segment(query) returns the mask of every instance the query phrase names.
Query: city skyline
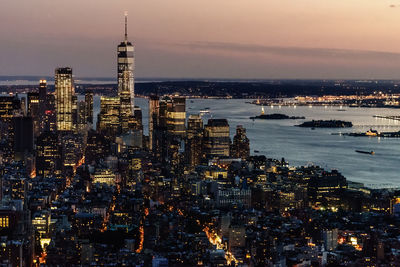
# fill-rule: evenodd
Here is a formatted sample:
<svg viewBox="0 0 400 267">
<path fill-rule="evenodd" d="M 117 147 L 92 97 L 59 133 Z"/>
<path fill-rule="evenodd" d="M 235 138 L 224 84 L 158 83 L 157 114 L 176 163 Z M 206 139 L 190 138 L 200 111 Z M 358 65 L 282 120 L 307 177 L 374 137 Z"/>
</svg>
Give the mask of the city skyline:
<svg viewBox="0 0 400 267">
<path fill-rule="evenodd" d="M 197 78 L 277 79 L 282 78 L 321 79 L 395 79 L 400 76 L 400 39 L 394 32 L 398 32 L 399 8 L 396 1 L 367 1 L 353 0 L 342 3 L 331 1 L 321 3 L 316 0 L 267 2 L 254 0 L 250 3 L 246 1 L 192 2 L 178 0 L 145 2 L 115 1 L 111 7 L 107 1 L 94 1 L 59 3 L 43 0 L 33 2 L 25 1 L 23 5 L 7 1 L 0 12 L 4 25 L 12 25 L 13 31 L 8 27 L 0 27 L 1 75 L 48 75 L 57 66 L 72 66 L 77 76 L 104 77 L 115 77 L 115 53 L 112 48 L 121 40 L 124 10 L 130 13 L 130 36 L 138 51 L 136 77 Z"/>
<path fill-rule="evenodd" d="M 386 14 L 377 2 L 369 1 L 354 14 L 345 12 L 360 0 L 338 3 L 328 0 L 322 5 L 313 0 L 292 3 L 287 0 L 270 3 L 254 0 L 260 7 L 244 4 L 243 0 L 195 1 L 179 0 L 127 3 L 117 0 L 111 5 L 102 0 L 88 0 L 77 5 L 74 0 L 65 2 L 38 0 L 34 9 L 29 2 L 21 6 L 15 24 L 8 22 L 3 24 L 17 27 L 0 36 L 13 42 L 17 33 L 25 37 L 23 47 L 15 52 L 0 47 L 5 56 L 0 68 L 7 71 L 18 66 L 13 75 L 22 70 L 54 69 L 54 85 L 40 76 L 26 77 L 27 81 L 38 78 L 35 85 L 21 84 L 19 78 L 0 77 L 0 227 L 0 266 L 26 267 L 65 266 L 122 266 L 161 267 L 200 266 L 206 267 L 311 266 L 400 266 L 400 181 L 397 167 L 400 156 L 400 81 L 388 80 L 264 80 L 244 82 L 240 80 L 189 80 L 189 75 L 237 78 L 270 78 L 274 75 L 289 75 L 293 78 L 304 75 L 397 75 L 400 58 L 395 41 L 398 35 L 378 33 L 392 17 L 385 15 L 385 23 L 373 22 L 375 28 L 365 22 L 366 10 L 375 11 L 366 17 Z M 181 80 L 134 82 L 141 74 L 180 76 Z M 104 79 L 75 79 L 109 72 L 116 84 Z M 17 26 L 35 17 L 39 20 L 29 22 L 29 33 Z M 128 6 L 123 24 L 118 23 L 122 6 Z M 353 23 L 339 20 L 352 17 Z M 395 3 L 385 7 L 395 11 Z"/>
</svg>

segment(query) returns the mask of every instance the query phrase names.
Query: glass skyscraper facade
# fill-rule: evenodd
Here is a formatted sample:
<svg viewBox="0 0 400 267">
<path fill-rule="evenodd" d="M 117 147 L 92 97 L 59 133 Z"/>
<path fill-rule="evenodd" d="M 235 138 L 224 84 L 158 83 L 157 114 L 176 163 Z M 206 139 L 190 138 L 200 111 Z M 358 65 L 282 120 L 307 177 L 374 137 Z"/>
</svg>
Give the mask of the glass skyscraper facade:
<svg viewBox="0 0 400 267">
<path fill-rule="evenodd" d="M 134 99 L 134 47 L 131 42 L 128 41 L 127 30 L 127 14 L 125 14 L 125 40 L 118 45 L 118 95 L 120 98 L 120 110 L 121 132 L 125 133 L 129 131 L 129 126 L 130 122 L 133 117 Z"/>
<path fill-rule="evenodd" d="M 64 68 L 57 68 L 55 72 L 55 85 L 56 105 L 57 127 L 57 131 L 73 131 L 73 97 L 75 94 L 74 90 L 72 73 L 72 69 L 68 67 Z"/>
</svg>

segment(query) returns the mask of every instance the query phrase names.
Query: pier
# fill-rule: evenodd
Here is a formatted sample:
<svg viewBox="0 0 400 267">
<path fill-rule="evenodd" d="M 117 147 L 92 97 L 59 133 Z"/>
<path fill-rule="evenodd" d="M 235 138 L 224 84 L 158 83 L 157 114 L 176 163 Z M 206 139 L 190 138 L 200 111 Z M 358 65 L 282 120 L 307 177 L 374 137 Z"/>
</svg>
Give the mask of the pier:
<svg viewBox="0 0 400 267">
<path fill-rule="evenodd" d="M 377 118 L 384 119 L 393 120 L 400 121 L 400 116 L 385 116 L 379 115 L 375 115 L 372 117 Z"/>
</svg>

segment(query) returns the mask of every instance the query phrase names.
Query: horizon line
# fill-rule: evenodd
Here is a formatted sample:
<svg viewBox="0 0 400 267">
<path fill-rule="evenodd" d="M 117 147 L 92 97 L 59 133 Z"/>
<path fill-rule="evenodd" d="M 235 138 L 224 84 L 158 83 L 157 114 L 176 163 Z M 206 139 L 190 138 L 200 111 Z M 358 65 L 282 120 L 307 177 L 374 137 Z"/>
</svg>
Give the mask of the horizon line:
<svg viewBox="0 0 400 267">
<path fill-rule="evenodd" d="M 153 80 L 156 82 L 169 81 L 400 81 L 400 78 L 238 78 L 216 77 L 166 77 L 148 76 L 146 77 L 138 77 L 134 80 L 146 81 Z M 28 81 L 40 80 L 41 79 L 54 80 L 54 77 L 49 75 L 0 75 L 0 81 L 6 81 L 5 78 L 9 78 L 13 79 L 24 80 L 23 78 L 27 78 Z M 117 83 L 116 78 L 112 77 L 102 76 L 95 77 L 91 76 L 75 76 L 74 79 L 77 80 L 100 80 L 111 81 L 115 80 Z"/>
</svg>

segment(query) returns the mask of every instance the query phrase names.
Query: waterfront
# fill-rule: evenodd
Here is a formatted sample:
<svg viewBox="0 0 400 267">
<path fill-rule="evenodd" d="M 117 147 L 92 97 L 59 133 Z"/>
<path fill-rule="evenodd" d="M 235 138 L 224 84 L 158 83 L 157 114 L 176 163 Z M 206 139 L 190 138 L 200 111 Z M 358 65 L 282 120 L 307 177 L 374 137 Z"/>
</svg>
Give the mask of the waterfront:
<svg viewBox="0 0 400 267">
<path fill-rule="evenodd" d="M 354 108 L 344 107 L 345 111 L 339 111 L 337 106 L 329 107 L 316 106 L 311 108 L 307 106 L 290 107 L 286 106 L 278 107 L 265 107 L 265 114 L 281 113 L 291 116 L 305 116 L 306 120 L 250 120 L 251 116 L 259 115 L 261 111 L 261 106 L 250 104 L 248 99 L 187 99 L 186 104 L 187 117 L 192 114 L 197 114 L 205 108 L 210 108 L 210 114 L 203 117 L 206 124 L 208 118 L 227 118 L 231 128 L 231 138 L 234 134 L 236 125 L 243 125 L 247 130 L 247 134 L 250 140 L 251 151 L 252 155 L 266 155 L 267 157 L 279 159 L 283 157 L 293 166 L 297 166 L 313 164 L 329 169 L 337 169 L 349 180 L 363 183 L 367 186 L 374 188 L 389 187 L 400 187 L 400 176 L 397 165 L 400 159 L 400 139 L 393 138 L 359 137 L 332 135 L 334 133 L 365 132 L 371 128 L 383 131 L 400 131 L 400 121 L 372 117 L 375 115 L 394 116 L 398 114 L 398 109 L 374 108 Z M 318 128 L 314 130 L 307 128 L 293 127 L 307 120 L 319 120 L 339 119 L 353 122 L 353 128 L 327 129 Z M 148 135 L 148 100 L 143 98 L 135 98 L 135 105 L 141 107 L 143 115 L 144 134 Z M 100 107 L 100 96 L 94 96 L 94 124 L 95 126 Z M 365 155 L 354 152 L 357 150 L 374 151 L 375 155 Z M 78 99 L 82 100 L 84 96 L 80 95 Z M 253 153 L 257 149 L 260 153 Z"/>
<path fill-rule="evenodd" d="M 186 104 L 187 117 L 191 114 L 197 114 L 200 110 L 210 107 L 210 115 L 205 116 L 205 123 L 208 118 L 227 118 L 231 127 L 231 135 L 233 135 L 236 125 L 240 124 L 247 128 L 247 134 L 250 140 L 252 155 L 256 149 L 262 154 L 272 158 L 285 158 L 290 164 L 295 166 L 311 164 L 318 165 L 328 169 L 337 169 L 347 178 L 352 181 L 361 182 L 370 187 L 383 187 L 400 186 L 400 177 L 398 169 L 398 164 L 400 157 L 400 139 L 386 139 L 332 135 L 335 132 L 361 132 L 369 130 L 370 126 L 380 125 L 374 129 L 388 131 L 395 131 L 400 130 L 400 122 L 396 121 L 374 118 L 373 115 L 397 115 L 399 111 L 395 109 L 353 108 L 344 107 L 345 111 L 338 111 L 338 107 L 314 107 L 310 108 L 306 106 L 294 108 L 290 107 L 273 108 L 265 107 L 265 113 L 282 113 L 291 116 L 305 116 L 306 120 L 313 119 L 339 119 L 353 122 L 354 127 L 346 129 L 318 129 L 314 130 L 292 126 L 305 120 L 250 120 L 250 116 L 259 115 L 262 107 L 246 103 L 249 100 L 241 99 L 226 100 L 222 99 L 187 99 Z M 143 115 L 144 131 L 147 135 L 148 107 L 147 99 L 137 98 L 134 103 L 142 108 Z M 358 150 L 375 151 L 375 155 L 365 155 L 354 152 Z M 95 114 L 99 109 L 99 97 L 95 97 Z"/>
</svg>

